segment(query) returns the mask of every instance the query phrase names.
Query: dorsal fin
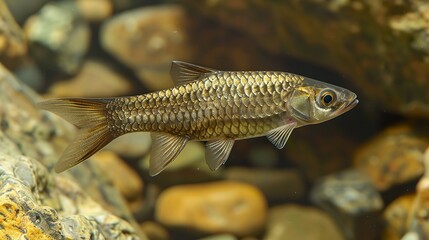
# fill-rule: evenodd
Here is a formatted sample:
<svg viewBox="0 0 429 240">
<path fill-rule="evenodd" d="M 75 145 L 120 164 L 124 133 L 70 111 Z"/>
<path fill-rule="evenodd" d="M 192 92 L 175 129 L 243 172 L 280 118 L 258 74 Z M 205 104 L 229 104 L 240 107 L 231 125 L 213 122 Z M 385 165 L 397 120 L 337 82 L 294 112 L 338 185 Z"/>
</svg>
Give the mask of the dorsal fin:
<svg viewBox="0 0 429 240">
<path fill-rule="evenodd" d="M 177 86 L 183 85 L 197 80 L 203 75 L 209 73 L 219 71 L 217 70 L 200 66 L 180 61 L 173 61 L 171 66 L 170 75 L 176 87 Z"/>
</svg>

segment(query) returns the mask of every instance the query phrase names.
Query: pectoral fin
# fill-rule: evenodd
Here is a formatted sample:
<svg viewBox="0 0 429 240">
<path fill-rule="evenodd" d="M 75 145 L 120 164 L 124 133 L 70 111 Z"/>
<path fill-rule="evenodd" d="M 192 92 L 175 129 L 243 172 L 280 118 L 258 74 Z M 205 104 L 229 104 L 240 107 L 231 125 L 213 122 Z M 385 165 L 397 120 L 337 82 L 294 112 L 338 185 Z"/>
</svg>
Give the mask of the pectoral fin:
<svg viewBox="0 0 429 240">
<path fill-rule="evenodd" d="M 293 123 L 288 124 L 277 128 L 272 130 L 267 133 L 267 137 L 269 141 L 275 145 L 278 149 L 282 149 L 285 145 L 289 137 L 293 130 L 297 125 L 294 121 Z"/>
<path fill-rule="evenodd" d="M 214 171 L 214 170 L 218 169 L 221 165 L 225 163 L 228 158 L 232 148 L 234 144 L 234 140 L 230 139 L 221 139 L 223 140 L 209 141 L 206 145 L 206 151 L 205 155 L 206 161 L 210 169 Z"/>
<path fill-rule="evenodd" d="M 173 161 L 182 150 L 186 144 L 189 138 L 169 134 L 165 133 L 151 133 L 152 143 L 152 147 L 150 155 L 150 175 L 153 176 L 158 174 L 172 161 Z"/>
<path fill-rule="evenodd" d="M 172 79 L 174 82 L 175 86 L 178 86 L 186 84 L 197 80 L 201 78 L 201 76 L 207 73 L 214 72 L 218 71 L 217 70 L 200 66 L 184 62 L 178 61 L 173 61 L 172 64 L 170 71 L 170 75 Z"/>
</svg>

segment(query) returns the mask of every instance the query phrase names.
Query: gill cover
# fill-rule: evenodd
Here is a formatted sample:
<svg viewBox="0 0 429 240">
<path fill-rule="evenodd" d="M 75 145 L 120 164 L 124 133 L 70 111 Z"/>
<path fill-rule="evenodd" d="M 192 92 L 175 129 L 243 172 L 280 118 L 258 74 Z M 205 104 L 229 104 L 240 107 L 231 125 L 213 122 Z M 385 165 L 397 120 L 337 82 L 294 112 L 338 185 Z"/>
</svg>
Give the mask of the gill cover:
<svg viewBox="0 0 429 240">
<path fill-rule="evenodd" d="M 311 121 L 313 113 L 313 99 L 310 94 L 302 89 L 295 89 L 292 94 L 289 100 L 289 109 L 291 113 L 291 115 L 305 122 L 307 122 Z"/>
</svg>

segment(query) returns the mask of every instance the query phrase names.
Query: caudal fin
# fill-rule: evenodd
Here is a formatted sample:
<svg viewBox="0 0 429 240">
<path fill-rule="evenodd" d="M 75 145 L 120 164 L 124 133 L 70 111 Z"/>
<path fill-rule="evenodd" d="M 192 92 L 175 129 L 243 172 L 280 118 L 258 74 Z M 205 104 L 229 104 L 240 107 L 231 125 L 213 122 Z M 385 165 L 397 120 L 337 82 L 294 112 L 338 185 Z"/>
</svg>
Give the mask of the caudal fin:
<svg viewBox="0 0 429 240">
<path fill-rule="evenodd" d="M 110 134 L 107 123 L 105 107 L 109 100 L 110 99 L 93 99 L 71 98 L 64 98 L 62 99 L 54 99 L 41 102 L 37 104 L 39 108 L 50 111 L 60 116 L 73 124 L 79 128 L 77 136 L 66 149 L 57 163 L 55 167 L 55 172 L 62 172 L 84 161 L 113 140 L 113 136 Z"/>
</svg>

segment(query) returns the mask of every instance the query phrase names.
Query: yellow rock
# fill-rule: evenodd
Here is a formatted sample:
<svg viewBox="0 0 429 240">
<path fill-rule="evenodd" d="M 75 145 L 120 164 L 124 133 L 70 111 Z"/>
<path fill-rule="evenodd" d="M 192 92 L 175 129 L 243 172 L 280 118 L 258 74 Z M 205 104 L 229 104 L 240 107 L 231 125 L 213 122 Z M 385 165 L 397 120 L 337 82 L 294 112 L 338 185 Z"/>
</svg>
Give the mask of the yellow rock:
<svg viewBox="0 0 429 240">
<path fill-rule="evenodd" d="M 354 165 L 365 172 L 369 176 L 377 190 L 384 191 L 389 189 L 396 185 L 400 185 L 419 178 L 423 173 L 423 154 L 429 143 L 427 136 L 428 131 L 421 127 L 405 124 L 400 124 L 389 127 L 377 136 L 366 143 L 357 151 L 354 161 Z"/>
<path fill-rule="evenodd" d="M 98 164 L 105 172 L 112 181 L 113 183 L 118 189 L 125 199 L 132 201 L 138 199 L 143 193 L 143 189 L 144 185 L 142 180 L 136 172 L 130 167 L 118 156 L 114 152 L 110 151 L 101 151 L 96 154 L 93 157 Z"/>
<path fill-rule="evenodd" d="M 87 97 L 109 97 L 129 94 L 132 90 L 132 86 L 127 79 L 126 79 L 118 73 L 113 70 L 108 64 L 98 60 L 87 60 L 84 64 L 80 72 L 76 76 L 65 81 L 58 81 L 50 87 L 49 92 L 55 97 L 68 97 L 72 96 Z"/>
<path fill-rule="evenodd" d="M 387 206 L 383 213 L 383 217 L 385 225 L 383 232 L 383 239 L 396 240 L 400 240 L 408 230 L 408 225 L 409 213 L 413 209 L 413 204 L 416 198 L 415 194 L 411 194 L 413 195 L 408 195 L 402 196 L 396 199 L 391 203 Z"/>
<path fill-rule="evenodd" d="M 3 198 L 0 204 L 0 239 L 20 239 L 23 237 L 27 239 L 54 240 L 50 235 L 46 234 L 36 227 L 24 213 L 26 212 L 22 209 L 14 202 Z"/>
<path fill-rule="evenodd" d="M 304 239 L 319 240 L 323 240 L 327 239 L 332 240 L 343 240 L 345 239 L 332 218 L 326 213 L 314 207 L 302 206 L 294 204 L 286 204 L 270 208 L 266 234 L 263 238 L 265 240 Z M 369 239 L 367 238 L 356 238 L 359 239 Z"/>
<path fill-rule="evenodd" d="M 141 223 L 140 226 L 143 232 L 147 235 L 150 240 L 166 240 L 170 239 L 169 233 L 161 226 L 155 222 L 149 221 L 148 221 Z"/>
<path fill-rule="evenodd" d="M 174 227 L 185 227 L 209 233 L 229 233 L 241 236 L 248 236 L 261 230 L 264 225 L 267 215 L 267 208 L 266 201 L 261 192 L 255 187 L 248 184 L 231 181 L 221 181 L 217 182 L 188 185 L 175 186 L 168 189 L 161 193 L 157 202 L 156 209 L 156 218 L 163 224 Z"/>
<path fill-rule="evenodd" d="M 107 18 L 112 15 L 113 11 L 113 5 L 112 1 L 108 0 L 77 0 L 76 3 L 78 8 L 80 12 L 86 20 L 93 22 L 99 22 Z"/>
</svg>

